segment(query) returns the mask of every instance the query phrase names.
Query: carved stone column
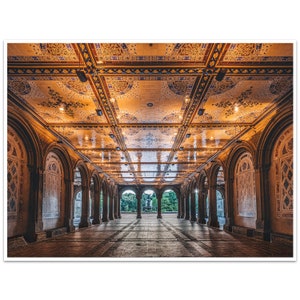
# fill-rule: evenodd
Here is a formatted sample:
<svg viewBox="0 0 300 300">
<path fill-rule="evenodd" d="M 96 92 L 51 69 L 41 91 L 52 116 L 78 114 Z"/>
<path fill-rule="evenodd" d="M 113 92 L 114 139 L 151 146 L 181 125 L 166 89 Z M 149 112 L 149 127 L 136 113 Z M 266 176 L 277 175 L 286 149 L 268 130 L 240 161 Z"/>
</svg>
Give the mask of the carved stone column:
<svg viewBox="0 0 300 300">
<path fill-rule="evenodd" d="M 162 195 L 161 191 L 159 191 L 156 196 L 157 196 L 157 205 L 158 203 L 157 212 L 157 218 L 160 219 L 162 218 L 161 211 L 161 205 Z"/>
<path fill-rule="evenodd" d="M 109 220 L 114 220 L 114 196 L 113 191 L 110 191 L 109 194 Z M 111 187 L 110 188 L 111 190 Z"/>
<path fill-rule="evenodd" d="M 89 187 L 86 185 L 82 185 L 82 206 L 81 219 L 79 224 L 79 228 L 86 227 L 90 226 L 89 213 Z"/>
<path fill-rule="evenodd" d="M 114 191 L 114 219 L 118 219 L 118 214 L 119 214 L 118 212 L 120 208 L 119 207 L 118 202 L 119 204 L 118 197 L 117 189 L 115 186 Z"/>
<path fill-rule="evenodd" d="M 73 185 L 74 187 L 74 181 L 69 179 L 66 179 L 64 180 L 65 184 L 65 197 L 66 201 L 65 216 L 65 222 L 64 222 L 68 232 L 73 232 L 75 231 L 75 227 L 73 223 L 74 209 L 74 200 L 73 198 L 74 194 L 74 190 Z"/>
<path fill-rule="evenodd" d="M 103 190 L 103 201 L 102 220 L 103 222 L 107 222 L 109 221 L 108 216 L 108 194 L 106 186 Z"/>
<path fill-rule="evenodd" d="M 42 191 L 43 185 L 43 170 L 39 168 L 34 168 L 33 166 L 29 166 L 30 178 L 30 187 L 29 208 L 28 225 L 25 236 L 26 240 L 30 242 L 33 242 L 39 239 L 39 237 L 42 233 L 43 228 L 42 215 L 42 209 L 43 189 Z"/>
<path fill-rule="evenodd" d="M 233 220 L 233 205 L 234 193 L 233 188 L 234 180 L 232 177 L 225 181 L 225 204 L 226 202 L 225 209 L 225 219 L 224 230 L 232 232 Z"/>
<path fill-rule="evenodd" d="M 269 185 L 268 178 L 269 170 L 269 166 L 264 168 L 260 167 L 255 170 L 256 195 L 257 216 L 255 235 L 263 240 L 270 241 L 271 237 L 270 211 L 267 209 L 265 201 L 266 199 L 269 202 L 268 185 Z M 268 207 L 271 205 L 269 204 Z"/>
<path fill-rule="evenodd" d="M 219 228 L 219 224 L 217 216 L 217 212 L 216 193 L 216 185 L 211 185 L 209 188 L 209 215 L 208 226 L 213 227 Z"/>
<path fill-rule="evenodd" d="M 184 200 L 185 206 L 185 220 L 189 220 L 190 218 L 190 193 L 188 192 L 186 192 L 184 198 L 185 196 Z"/>
<path fill-rule="evenodd" d="M 200 189 L 198 197 L 198 216 L 197 223 L 202 224 L 206 224 L 205 213 L 206 210 L 205 205 L 206 197 L 206 193 L 204 189 Z"/>
<path fill-rule="evenodd" d="M 139 191 L 136 195 L 137 201 L 137 217 L 138 219 L 142 218 L 141 213 L 141 198 L 142 196 L 140 192 Z"/>
<path fill-rule="evenodd" d="M 95 189 L 94 192 L 94 204 L 93 219 L 92 224 L 99 224 L 101 223 L 100 216 L 100 193 L 99 189 Z"/>
<path fill-rule="evenodd" d="M 197 220 L 196 215 L 195 197 L 195 191 L 192 191 L 190 195 L 190 200 L 191 198 L 190 205 L 191 203 L 190 212 L 191 212 L 190 215 L 190 221 L 194 222 L 195 221 Z"/>
<path fill-rule="evenodd" d="M 120 220 L 122 216 L 121 215 L 121 198 L 122 196 L 120 192 L 118 192 L 118 196 L 117 200 L 118 206 L 118 217 Z"/>
<path fill-rule="evenodd" d="M 180 218 L 181 216 L 181 212 L 182 208 L 181 203 L 181 192 L 179 197 L 177 197 L 177 202 L 178 207 L 177 218 Z M 177 196 L 177 194 L 175 195 Z"/>
</svg>

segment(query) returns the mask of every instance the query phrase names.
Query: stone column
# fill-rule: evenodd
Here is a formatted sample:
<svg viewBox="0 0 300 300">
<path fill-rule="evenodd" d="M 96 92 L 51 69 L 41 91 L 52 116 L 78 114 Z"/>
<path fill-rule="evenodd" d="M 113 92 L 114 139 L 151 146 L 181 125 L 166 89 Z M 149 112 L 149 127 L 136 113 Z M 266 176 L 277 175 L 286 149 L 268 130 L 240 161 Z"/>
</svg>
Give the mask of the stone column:
<svg viewBox="0 0 300 300">
<path fill-rule="evenodd" d="M 79 224 L 79 228 L 91 226 L 90 225 L 89 207 L 89 188 L 87 185 L 83 185 L 81 186 L 82 190 L 82 206 L 81 219 Z"/>
<path fill-rule="evenodd" d="M 206 208 L 205 207 L 206 193 L 204 189 L 200 189 L 199 191 L 198 198 L 198 216 L 197 223 L 202 224 L 206 224 L 205 215 Z"/>
<path fill-rule="evenodd" d="M 158 206 L 157 211 L 157 218 L 160 219 L 162 218 L 161 211 L 161 207 L 162 193 L 160 192 L 158 192 L 156 196 L 157 196 L 157 202 Z"/>
<path fill-rule="evenodd" d="M 219 224 L 217 216 L 217 212 L 216 193 L 216 185 L 211 185 L 209 188 L 209 215 L 208 226 L 213 227 L 219 228 Z"/>
<path fill-rule="evenodd" d="M 191 212 L 190 217 L 190 221 L 192 221 L 193 222 L 197 220 L 196 217 L 196 213 L 195 198 L 195 191 L 192 191 L 190 195 L 191 199 L 190 197 L 191 200 L 190 205 L 191 203 L 190 212 Z"/>
<path fill-rule="evenodd" d="M 268 189 L 269 167 L 264 168 L 260 166 L 258 169 L 255 169 L 255 173 L 256 195 L 256 202 L 257 212 L 256 210 L 257 215 L 255 235 L 263 240 L 270 241 L 271 237 L 270 211 L 266 206 L 265 199 L 268 200 L 268 207 L 270 206 L 269 199 Z"/>
<path fill-rule="evenodd" d="M 140 192 L 139 191 L 136 195 L 137 201 L 137 217 L 138 219 L 142 218 L 141 215 L 141 198 L 142 196 Z"/>
<path fill-rule="evenodd" d="M 101 223 L 100 216 L 100 192 L 98 188 L 94 190 L 94 204 L 93 219 L 92 224 L 99 224 Z"/>
<path fill-rule="evenodd" d="M 182 192 L 180 195 L 180 210 L 181 208 L 180 214 L 180 218 L 184 218 L 185 212 L 184 198 L 184 194 Z"/>
<path fill-rule="evenodd" d="M 75 231 L 75 227 L 73 223 L 74 209 L 74 198 L 73 200 L 74 192 L 74 181 L 69 179 L 66 179 L 64 180 L 65 184 L 65 197 L 66 201 L 65 216 L 65 222 L 64 222 L 68 232 L 73 232 Z"/>
<path fill-rule="evenodd" d="M 225 204 L 226 202 L 225 209 L 225 219 L 224 230 L 228 231 L 232 231 L 233 221 L 233 203 L 234 195 L 233 186 L 234 180 L 232 177 L 225 181 Z"/>
<path fill-rule="evenodd" d="M 110 191 L 109 194 L 109 220 L 114 220 L 114 195 L 113 191 Z"/>
<path fill-rule="evenodd" d="M 106 186 L 103 190 L 103 204 L 102 213 L 103 211 L 102 216 L 102 220 L 103 222 L 107 222 L 109 221 L 108 216 L 108 194 Z"/>
<path fill-rule="evenodd" d="M 121 205 L 120 207 L 121 203 L 121 199 L 122 195 L 121 196 L 120 192 L 118 192 L 118 196 L 117 200 L 118 206 L 118 218 L 121 219 Z"/>
<path fill-rule="evenodd" d="M 177 202 L 178 208 L 177 218 L 180 218 L 181 216 L 181 208 L 182 210 L 181 203 L 181 192 L 179 198 L 177 194 L 176 193 L 177 198 Z"/>
<path fill-rule="evenodd" d="M 43 192 L 44 182 L 43 182 L 45 174 L 44 175 L 44 170 L 41 169 L 43 168 L 40 168 L 36 170 L 36 174 L 33 176 L 37 176 L 35 179 L 36 186 L 34 187 L 35 191 L 36 192 L 34 192 L 37 198 L 36 205 L 36 211 L 35 230 L 35 234 L 36 240 L 42 240 L 46 238 L 46 233 L 43 229 Z"/>
<path fill-rule="evenodd" d="M 119 208 L 118 201 L 119 203 L 118 199 L 118 196 L 117 189 L 115 186 L 114 191 L 114 219 L 118 219 L 118 214 Z"/>
<path fill-rule="evenodd" d="M 185 220 L 189 220 L 190 218 L 190 193 L 188 192 L 189 193 L 185 193 L 184 199 L 185 207 Z"/>
<path fill-rule="evenodd" d="M 40 234 L 42 234 L 43 227 L 42 216 L 43 183 L 43 170 L 40 168 L 36 168 L 32 166 L 28 166 L 30 174 L 30 184 L 29 188 L 30 192 L 29 203 L 29 209 L 28 224 L 25 236 L 26 240 L 30 242 L 33 242 L 39 239 Z"/>
</svg>

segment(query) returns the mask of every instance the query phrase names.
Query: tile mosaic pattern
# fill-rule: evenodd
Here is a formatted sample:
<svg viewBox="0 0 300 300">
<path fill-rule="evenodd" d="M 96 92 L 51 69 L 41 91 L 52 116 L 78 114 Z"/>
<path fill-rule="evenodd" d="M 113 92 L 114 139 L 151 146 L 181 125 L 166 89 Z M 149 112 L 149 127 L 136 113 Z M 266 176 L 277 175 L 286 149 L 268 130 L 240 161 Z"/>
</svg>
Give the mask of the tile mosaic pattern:
<svg viewBox="0 0 300 300">
<path fill-rule="evenodd" d="M 255 128 L 255 123 L 263 114 L 265 120 L 270 120 L 271 110 L 277 100 L 293 89 L 293 44 L 283 43 L 121 43 L 95 43 L 85 44 L 81 43 L 9 43 L 7 48 L 8 60 L 8 89 L 30 110 L 44 121 L 46 126 L 57 132 L 63 141 L 71 143 L 73 147 L 84 155 L 91 164 L 108 175 L 117 184 L 135 183 L 146 184 L 151 180 L 153 185 L 180 184 L 186 179 L 188 174 L 197 171 L 218 152 L 221 147 L 223 151 L 239 135 L 241 140 L 249 140 L 254 133 L 254 126 L 257 133 L 264 128 L 265 122 Z M 87 81 L 82 83 L 75 73 L 80 70 L 85 73 Z M 224 78 L 218 82 L 217 77 L 219 70 L 226 71 Z M 167 175 L 170 167 L 177 172 L 177 176 Z M 129 165 L 130 172 L 124 167 L 125 163 Z M 158 173 L 153 164 L 160 166 Z M 198 113 L 199 109 L 204 109 L 203 115 Z M 95 113 L 100 108 L 102 115 Z"/>
</svg>

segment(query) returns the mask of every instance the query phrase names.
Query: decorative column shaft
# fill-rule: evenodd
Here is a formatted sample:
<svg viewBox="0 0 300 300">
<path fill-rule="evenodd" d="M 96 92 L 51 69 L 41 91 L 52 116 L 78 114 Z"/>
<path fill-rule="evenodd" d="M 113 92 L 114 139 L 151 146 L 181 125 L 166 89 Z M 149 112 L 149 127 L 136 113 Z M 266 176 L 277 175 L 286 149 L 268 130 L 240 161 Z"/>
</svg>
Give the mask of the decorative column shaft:
<svg viewBox="0 0 300 300">
<path fill-rule="evenodd" d="M 114 219 L 118 219 L 118 212 L 119 208 L 118 203 L 118 195 L 116 187 L 114 190 Z"/>
<path fill-rule="evenodd" d="M 82 204 L 81 219 L 79 224 L 79 228 L 86 227 L 90 226 L 89 213 L 89 187 L 85 185 L 82 185 Z"/>
<path fill-rule="evenodd" d="M 206 197 L 206 193 L 204 189 L 200 189 L 198 197 L 198 216 L 197 223 L 202 224 L 206 224 L 205 215 L 206 208 L 205 207 Z"/>
<path fill-rule="evenodd" d="M 195 198 L 195 193 L 193 190 L 190 195 L 191 202 L 190 205 L 191 203 L 190 212 L 191 212 L 190 215 L 190 221 L 194 222 L 194 221 L 198 220 L 196 218 L 196 213 Z"/>
<path fill-rule="evenodd" d="M 114 220 L 114 195 L 112 191 L 109 194 L 109 220 Z"/>
<path fill-rule="evenodd" d="M 93 219 L 92 224 L 99 224 L 101 223 L 100 218 L 100 193 L 99 189 L 95 189 L 94 192 L 94 204 Z"/>
<path fill-rule="evenodd" d="M 216 187 L 215 185 L 211 185 L 209 188 L 209 215 L 208 226 L 213 227 L 219 228 L 219 224 L 217 216 L 217 212 L 216 193 Z"/>
<path fill-rule="evenodd" d="M 185 205 L 185 220 L 189 220 L 190 216 L 190 193 L 185 193 L 185 194 L 184 198 L 185 197 L 184 201 Z"/>
<path fill-rule="evenodd" d="M 64 222 L 68 232 L 73 232 L 75 231 L 75 227 L 73 223 L 74 209 L 74 198 L 73 200 L 74 192 L 74 181 L 69 179 L 66 179 L 64 180 L 65 184 L 65 196 L 66 200 L 65 217 L 65 222 Z"/>
<path fill-rule="evenodd" d="M 102 219 L 103 222 L 107 222 L 109 221 L 108 216 L 108 194 L 106 188 L 104 188 L 103 191 L 103 200 Z"/>
<path fill-rule="evenodd" d="M 162 218 L 161 211 L 161 207 L 162 193 L 160 192 L 158 193 L 157 194 L 157 205 L 158 203 L 157 212 L 157 218 L 160 219 Z"/>
<path fill-rule="evenodd" d="M 137 202 L 137 217 L 138 219 L 142 218 L 141 213 L 141 198 L 142 196 L 140 192 L 136 194 Z"/>
</svg>

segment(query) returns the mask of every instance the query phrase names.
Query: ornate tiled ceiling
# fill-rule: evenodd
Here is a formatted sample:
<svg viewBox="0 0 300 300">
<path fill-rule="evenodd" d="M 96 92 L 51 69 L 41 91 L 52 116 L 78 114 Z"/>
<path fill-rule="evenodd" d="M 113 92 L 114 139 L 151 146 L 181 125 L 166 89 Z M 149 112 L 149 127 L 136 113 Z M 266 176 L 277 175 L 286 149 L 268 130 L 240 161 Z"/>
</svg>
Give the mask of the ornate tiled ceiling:
<svg viewBox="0 0 300 300">
<path fill-rule="evenodd" d="M 180 184 L 191 174 L 199 170 L 209 161 L 214 159 L 236 139 L 248 140 L 251 136 L 250 132 L 261 118 L 269 118 L 274 104 L 293 89 L 293 44 L 275 43 L 114 43 L 89 43 L 85 44 L 61 43 L 8 43 L 7 47 L 8 61 L 8 90 L 33 113 L 39 116 L 45 124 L 59 135 L 62 141 L 70 144 L 88 161 L 119 184 L 146 184 L 157 185 Z M 78 70 L 84 72 L 86 79 L 83 83 L 77 75 Z M 96 110 L 102 110 L 102 115 L 97 115 Z M 198 113 L 200 109 L 204 109 L 203 114 Z M 218 77 L 224 72 L 223 78 Z"/>
</svg>

